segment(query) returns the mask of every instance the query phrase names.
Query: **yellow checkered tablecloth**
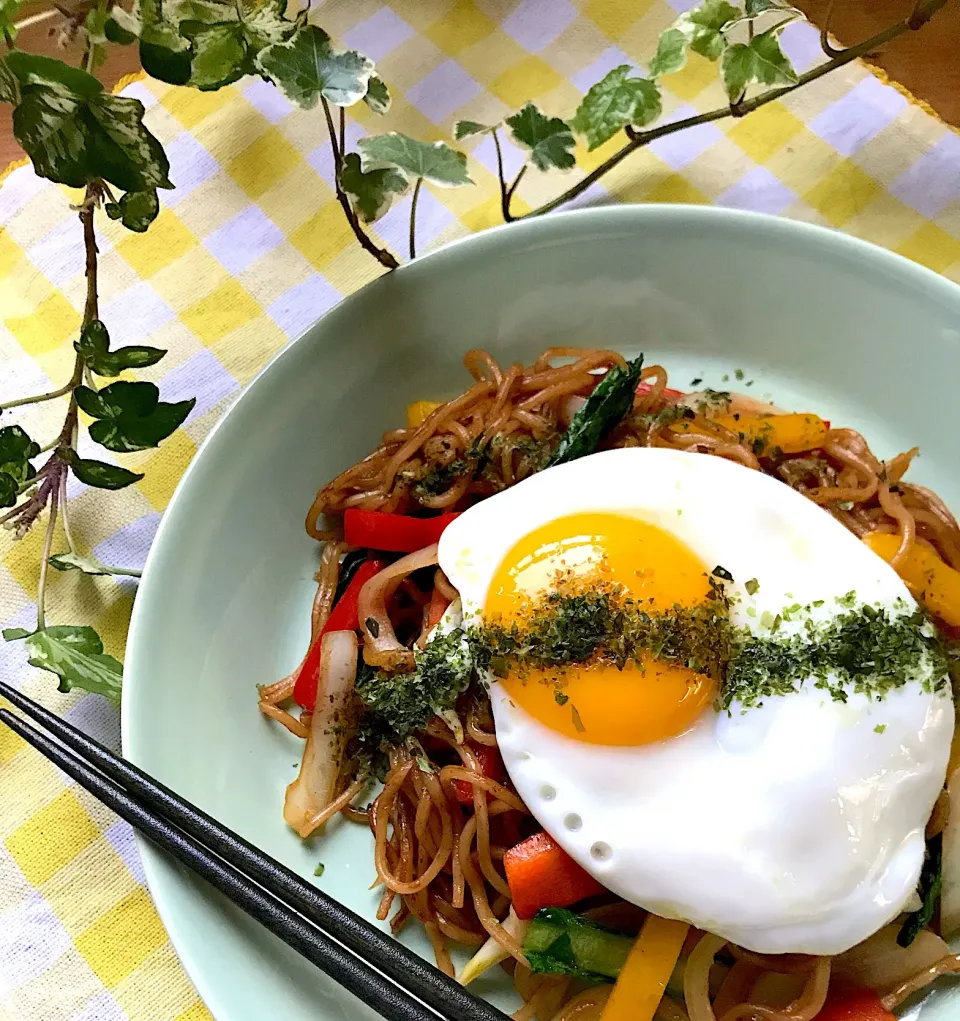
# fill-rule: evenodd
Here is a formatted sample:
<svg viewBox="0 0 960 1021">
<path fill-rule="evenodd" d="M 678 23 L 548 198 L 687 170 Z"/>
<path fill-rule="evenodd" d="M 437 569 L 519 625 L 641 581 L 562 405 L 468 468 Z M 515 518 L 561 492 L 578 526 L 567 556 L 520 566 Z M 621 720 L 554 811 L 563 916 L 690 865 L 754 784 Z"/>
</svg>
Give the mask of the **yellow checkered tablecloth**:
<svg viewBox="0 0 960 1021">
<path fill-rule="evenodd" d="M 140 565 L 175 484 L 209 428 L 265 362 L 334 303 L 373 277 L 379 269 L 354 243 L 333 195 L 331 162 L 319 113 L 295 110 L 270 85 L 248 79 L 219 93 L 202 93 L 140 80 L 125 89 L 148 106 L 146 122 L 170 154 L 175 192 L 162 193 L 163 213 L 145 236 L 100 219 L 101 311 L 116 344 L 146 342 L 170 350 L 163 362 L 142 376 L 157 380 L 167 401 L 197 395 L 197 408 L 183 429 L 156 451 L 126 456 L 122 463 L 147 475 L 137 486 L 107 495 L 70 482 L 69 505 L 78 538 L 104 562 Z M 658 141 L 582 195 L 580 204 L 615 201 L 717 203 L 824 223 L 886 246 L 960 281 L 960 137 L 860 65 L 852 65 L 741 121 L 707 125 Z M 199 1021 L 209 1016 L 183 972 L 151 904 L 130 830 L 5 729 L 0 729 L 0 1020 L 5 1021 Z M 570 115 L 585 89 L 615 65 L 649 60 L 659 32 L 692 3 L 682 0 L 327 0 L 317 18 L 335 38 L 372 56 L 395 94 L 394 108 L 381 123 L 362 104 L 351 109 L 350 141 L 388 126 L 425 139 L 449 137 L 453 119 L 496 120 L 531 98 L 552 114 Z M 13 171 L 0 190 L 0 400 L 53 388 L 69 376 L 84 294 L 82 238 L 68 191 L 37 179 L 29 167 Z M 489 135 L 467 141 L 476 188 L 423 191 L 419 219 L 422 246 L 438 244 L 498 221 L 494 155 Z M 71 573 L 54 577 L 46 613 L 54 622 L 93 623 L 113 653 L 121 656 L 135 585 Z M 0 644 L 0 674 L 109 744 L 118 744 L 117 712 L 95 696 L 58 695 L 53 677 L 26 667 L 21 646 Z M 32 626 L 42 528 L 17 543 L 0 543 L 0 615 L 5 626 Z M 714 65 L 695 55 L 683 72 L 664 79 L 665 116 L 678 117 L 723 103 Z M 807 25 L 788 28 L 783 43 L 799 71 L 819 60 L 817 33 Z M 55 434 L 62 409 L 47 403 L 16 417 L 41 443 Z M 527 174 L 518 191 L 521 211 L 554 194 L 562 175 Z M 376 234 L 398 251 L 404 250 L 409 196 L 376 225 Z M 612 143 L 579 160 L 588 170 L 612 151 Z M 507 143 L 507 170 L 513 174 L 522 157 Z M 111 454 L 89 444 L 81 453 L 107 460 Z"/>
</svg>

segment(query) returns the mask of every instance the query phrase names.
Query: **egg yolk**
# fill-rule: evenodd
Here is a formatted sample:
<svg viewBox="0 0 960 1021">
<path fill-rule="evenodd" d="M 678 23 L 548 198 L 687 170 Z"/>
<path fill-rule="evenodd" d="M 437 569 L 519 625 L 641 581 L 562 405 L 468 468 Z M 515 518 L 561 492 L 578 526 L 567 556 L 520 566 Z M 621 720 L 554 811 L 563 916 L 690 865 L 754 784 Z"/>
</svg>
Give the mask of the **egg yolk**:
<svg viewBox="0 0 960 1021">
<path fill-rule="evenodd" d="M 487 620 L 517 621 L 548 592 L 562 584 L 565 591 L 575 592 L 617 586 L 624 596 L 643 601 L 643 609 L 655 614 L 677 605 L 692 606 L 707 600 L 710 594 L 708 572 L 694 553 L 668 531 L 640 519 L 611 513 L 584 513 L 555 519 L 524 537 L 508 551 L 493 577 L 483 611 Z M 522 678 L 512 671 L 502 682 L 512 701 L 544 725 L 568 737 L 591 744 L 633 746 L 672 737 L 687 730 L 715 694 L 715 681 L 686 667 L 648 656 L 621 669 L 609 662 L 589 662 L 565 668 L 558 689 L 556 671 L 543 668 L 524 669 Z"/>
</svg>

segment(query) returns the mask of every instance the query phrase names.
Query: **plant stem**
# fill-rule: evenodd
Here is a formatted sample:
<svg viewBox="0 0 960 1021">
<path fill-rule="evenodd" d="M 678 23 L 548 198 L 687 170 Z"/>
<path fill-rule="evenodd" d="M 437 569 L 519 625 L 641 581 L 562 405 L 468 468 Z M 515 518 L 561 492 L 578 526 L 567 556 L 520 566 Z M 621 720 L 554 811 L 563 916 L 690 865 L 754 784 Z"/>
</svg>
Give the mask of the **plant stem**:
<svg viewBox="0 0 960 1021">
<path fill-rule="evenodd" d="M 413 189 L 410 214 L 409 247 L 409 253 L 411 260 L 416 258 L 416 247 L 415 240 L 417 207 L 419 194 L 423 181 L 423 177 L 418 177 Z"/>
<path fill-rule="evenodd" d="M 345 109 L 341 106 L 339 109 L 339 146 L 341 157 L 345 154 Z"/>
<path fill-rule="evenodd" d="M 329 104 L 325 98 L 320 98 L 326 120 L 334 161 L 335 191 L 337 199 L 354 234 L 363 249 L 373 256 L 382 265 L 389 269 L 398 268 L 399 263 L 395 257 L 388 249 L 377 247 L 362 228 L 347 196 L 340 187 L 340 172 L 342 164 L 343 154 L 341 147 L 338 143 L 338 137 Z"/>
<path fill-rule="evenodd" d="M 76 554 L 76 545 L 74 541 L 68 517 L 66 485 L 67 483 L 67 473 L 65 470 L 61 475 L 59 489 L 59 502 L 62 525 L 70 553 Z"/>
<path fill-rule="evenodd" d="M 510 211 L 510 197 L 512 193 L 507 186 L 505 178 L 504 163 L 500 141 L 497 129 L 493 129 L 492 133 L 496 156 L 498 179 L 501 197 L 501 212 L 505 222 L 512 222 L 514 218 Z"/>
<path fill-rule="evenodd" d="M 826 55 L 831 58 L 835 58 L 841 51 L 832 46 L 829 39 L 829 27 L 837 0 L 830 0 L 823 18 L 820 35 L 821 47 Z"/>
<path fill-rule="evenodd" d="M 949 0 L 925 0 L 915 8 L 909 18 L 875 35 L 861 43 L 839 51 L 835 57 L 799 76 L 796 84 L 772 90 L 754 98 L 712 111 L 671 122 L 644 132 L 633 131 L 625 145 L 565 192 L 537 208 L 515 219 L 522 219 L 545 215 L 583 193 L 598 180 L 638 149 L 657 139 L 691 127 L 731 117 L 741 117 L 851 62 L 907 32 L 925 24 Z"/>
<path fill-rule="evenodd" d="M 37 592 L 37 630 L 43 629 L 45 625 L 45 597 L 46 585 L 49 567 L 49 558 L 51 554 L 59 501 L 59 486 L 54 488 L 51 494 L 48 521 L 41 558 L 40 569 Z"/>
<path fill-rule="evenodd" d="M 523 178 L 529 165 L 525 163 L 520 169 L 507 190 L 507 200 L 508 206 L 520 182 Z M 510 220 L 515 219 L 511 215 Z"/>
<path fill-rule="evenodd" d="M 30 396 L 12 400 L 8 402 L 0 403 L 0 412 L 18 407 L 52 400 L 70 393 L 73 388 L 73 384 L 70 382 L 56 390 L 38 395 Z"/>
<path fill-rule="evenodd" d="M 111 575 L 118 576 L 122 576 L 138 578 L 142 577 L 142 571 L 138 569 L 114 567 L 115 566 L 104 565 L 105 570 Z"/>
</svg>

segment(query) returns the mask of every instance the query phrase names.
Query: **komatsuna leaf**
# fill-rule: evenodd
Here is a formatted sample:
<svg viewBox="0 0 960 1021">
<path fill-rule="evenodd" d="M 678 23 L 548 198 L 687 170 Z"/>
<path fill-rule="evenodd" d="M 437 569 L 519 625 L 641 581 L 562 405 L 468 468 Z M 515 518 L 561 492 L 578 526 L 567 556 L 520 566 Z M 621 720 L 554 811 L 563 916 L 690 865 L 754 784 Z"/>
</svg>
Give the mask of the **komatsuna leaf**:
<svg viewBox="0 0 960 1021">
<path fill-rule="evenodd" d="M 392 101 L 389 90 L 385 82 L 376 75 L 372 75 L 369 80 L 367 91 L 363 97 L 364 102 L 374 113 L 382 115 L 388 112 Z"/>
<path fill-rule="evenodd" d="M 0 428 L 0 507 L 13 506 L 20 492 L 22 485 L 37 474 L 29 460 L 41 452 L 39 446 L 18 424 Z"/>
<path fill-rule="evenodd" d="M 642 126 L 649 123 L 660 115 L 662 108 L 660 92 L 655 82 L 634 75 L 634 69 L 627 65 L 620 65 L 612 70 L 599 82 L 592 86 L 585 96 L 570 123 L 573 130 L 585 137 L 590 151 L 598 147 L 627 125 Z"/>
<path fill-rule="evenodd" d="M 127 192 L 173 187 L 168 177 L 169 163 L 159 142 L 143 125 L 144 107 L 137 99 L 107 94 L 97 79 L 83 71 L 55 60 L 15 51 L 7 56 L 7 63 L 19 82 L 21 97 L 13 116 L 14 135 L 31 159 L 39 176 L 76 188 L 101 178 Z"/>
<path fill-rule="evenodd" d="M 105 210 L 111 219 L 119 219 L 126 228 L 132 231 L 140 233 L 145 232 L 159 213 L 159 200 L 155 188 L 148 191 L 136 192 L 127 192 L 121 197 L 118 203 L 105 203 Z"/>
<path fill-rule="evenodd" d="M 529 160 L 538 170 L 545 171 L 552 168 L 567 169 L 575 165 L 575 158 L 572 151 L 576 143 L 570 127 L 560 118 L 545 116 L 533 103 L 527 103 L 520 111 L 505 119 L 513 138 L 518 144 L 530 150 Z"/>
<path fill-rule="evenodd" d="M 741 99 L 747 86 L 753 83 L 768 85 L 794 85 L 799 80 L 788 58 L 783 52 L 777 37 L 778 27 L 755 37 L 749 43 L 738 43 L 728 47 L 723 56 L 721 74 L 730 102 L 736 102 Z"/>
<path fill-rule="evenodd" d="M 60 677 L 59 691 L 67 693 L 74 688 L 80 688 L 106 697 L 115 702 L 120 702 L 122 683 L 122 664 L 113 657 L 104 653 L 102 639 L 91 626 L 59 625 L 44 628 L 27 636 L 28 662 L 33 666 L 54 673 Z"/>
<path fill-rule="evenodd" d="M 455 123 L 454 130 L 454 138 L 458 141 L 479 134 L 489 133 L 495 130 L 500 125 L 487 125 L 477 122 L 469 120 L 460 120 Z"/>
<path fill-rule="evenodd" d="M 354 208 L 364 223 L 371 223 L 385 213 L 392 203 L 395 197 L 403 193 L 408 187 L 408 181 L 404 174 L 392 167 L 363 172 L 359 155 L 355 153 L 349 153 L 344 158 L 339 177 L 340 186 L 350 199 Z"/>
<path fill-rule="evenodd" d="M 361 139 L 358 143 L 361 159 L 361 168 L 365 174 L 373 170 L 395 167 L 413 179 L 420 178 L 445 187 L 454 187 L 473 183 L 467 174 L 466 155 L 440 141 L 430 143 L 417 140 L 399 132 L 391 132 L 386 134 Z"/>
<path fill-rule="evenodd" d="M 70 459 L 70 467 L 78 481 L 91 487 L 112 490 L 124 488 L 140 480 L 145 476 L 141 473 L 135 473 L 124 468 L 94 459 L 81 458 L 74 454 Z"/>
<path fill-rule="evenodd" d="M 181 425 L 195 404 L 195 399 L 173 403 L 160 402 L 158 389 L 153 383 L 119 381 L 98 391 L 82 386 L 76 389 L 75 398 L 80 408 L 97 420 L 90 425 L 89 434 L 94 441 L 115 452 L 133 452 L 157 446 Z"/>
<path fill-rule="evenodd" d="M 328 35 L 316 25 L 305 25 L 289 40 L 266 47 L 256 59 L 261 72 L 277 85 L 288 99 L 307 110 L 316 106 L 321 97 L 333 105 L 350 106 L 362 99 L 368 90 L 368 84 L 374 70 L 374 62 L 356 51 L 339 51 L 334 48 Z"/>
<path fill-rule="evenodd" d="M 74 343 L 75 349 L 82 355 L 87 366 L 99 376 L 114 377 L 126 369 L 142 368 L 155 364 L 166 354 L 166 350 L 148 346 L 134 345 L 122 347 L 114 351 L 110 351 L 110 342 L 107 330 L 102 321 L 94 320 L 83 327 L 80 339 Z"/>
</svg>

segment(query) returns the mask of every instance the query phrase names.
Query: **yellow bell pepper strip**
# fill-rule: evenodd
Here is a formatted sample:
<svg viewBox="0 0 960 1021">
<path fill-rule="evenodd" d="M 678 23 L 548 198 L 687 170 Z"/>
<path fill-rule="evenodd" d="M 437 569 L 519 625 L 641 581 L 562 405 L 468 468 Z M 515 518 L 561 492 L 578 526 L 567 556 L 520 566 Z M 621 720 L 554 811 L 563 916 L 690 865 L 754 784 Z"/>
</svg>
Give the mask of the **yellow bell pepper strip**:
<svg viewBox="0 0 960 1021">
<path fill-rule="evenodd" d="M 932 614 L 953 627 L 960 627 L 960 572 L 946 564 L 934 551 L 915 543 L 896 570 L 913 594 Z M 900 545 L 899 536 L 875 531 L 865 535 L 863 542 L 888 563 L 892 561 Z"/>
<path fill-rule="evenodd" d="M 651 1021 L 663 996 L 665 988 L 680 955 L 689 927 L 688 923 L 667 919 L 651 914 L 647 918 L 616 981 L 614 988 L 603 1010 L 600 1021 Z"/>
<path fill-rule="evenodd" d="M 709 416 L 710 420 L 741 436 L 753 446 L 754 452 L 758 454 L 769 453 L 777 449 L 784 454 L 794 454 L 822 448 L 830 424 L 816 415 L 804 413 L 783 414 L 722 414 Z M 672 431 L 681 433 L 690 431 L 690 424 L 686 421 L 680 421 L 669 426 Z"/>
<path fill-rule="evenodd" d="M 432 412 L 441 406 L 441 402 L 437 402 L 426 400 L 419 400 L 408 405 L 406 410 L 407 428 L 416 428 L 420 426 Z"/>
</svg>

